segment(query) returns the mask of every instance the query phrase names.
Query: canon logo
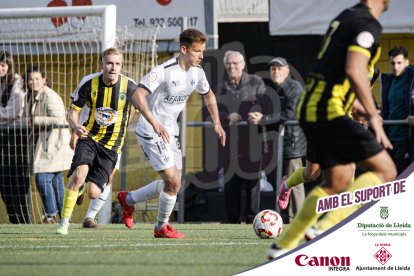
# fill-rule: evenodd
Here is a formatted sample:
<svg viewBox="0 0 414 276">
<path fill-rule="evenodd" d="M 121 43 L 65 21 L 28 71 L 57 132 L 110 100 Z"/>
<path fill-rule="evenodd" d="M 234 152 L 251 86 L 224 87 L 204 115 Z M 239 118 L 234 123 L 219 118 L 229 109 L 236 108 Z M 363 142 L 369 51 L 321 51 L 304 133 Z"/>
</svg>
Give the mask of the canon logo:
<svg viewBox="0 0 414 276">
<path fill-rule="evenodd" d="M 296 255 L 295 262 L 298 266 L 335 266 L 333 267 L 340 266 L 350 266 L 350 257 L 316 257 L 314 256 L 310 257 L 306 255 L 302 254 L 297 256 Z"/>
</svg>

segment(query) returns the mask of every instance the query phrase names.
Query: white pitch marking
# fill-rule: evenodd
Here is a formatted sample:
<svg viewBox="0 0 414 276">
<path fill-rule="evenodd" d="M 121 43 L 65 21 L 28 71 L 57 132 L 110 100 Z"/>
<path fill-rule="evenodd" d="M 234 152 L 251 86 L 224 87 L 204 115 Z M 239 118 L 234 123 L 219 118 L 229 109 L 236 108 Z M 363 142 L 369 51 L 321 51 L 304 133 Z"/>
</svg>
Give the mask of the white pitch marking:
<svg viewBox="0 0 414 276">
<path fill-rule="evenodd" d="M 258 242 L 247 242 L 243 243 L 231 242 L 229 243 L 173 243 L 167 244 L 163 243 L 157 244 L 126 244 L 128 245 L 122 244 L 105 244 L 99 245 L 101 244 L 89 245 L 58 245 L 34 246 L 30 246 L 22 245 L 24 246 L 14 245 L 0 245 L 0 249 L 40 249 L 63 248 L 95 248 L 126 247 L 150 247 L 181 246 L 219 246 L 226 245 L 233 246 L 231 245 L 239 246 L 260 245 L 264 243 Z"/>
</svg>

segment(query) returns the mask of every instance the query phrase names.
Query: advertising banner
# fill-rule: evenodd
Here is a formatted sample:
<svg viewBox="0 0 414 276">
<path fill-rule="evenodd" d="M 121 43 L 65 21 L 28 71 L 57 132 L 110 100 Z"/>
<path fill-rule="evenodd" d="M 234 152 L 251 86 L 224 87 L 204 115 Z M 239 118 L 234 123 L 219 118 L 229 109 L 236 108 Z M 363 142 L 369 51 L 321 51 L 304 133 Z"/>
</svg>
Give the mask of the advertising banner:
<svg viewBox="0 0 414 276">
<path fill-rule="evenodd" d="M 413 227 L 414 223 L 414 217 L 412 211 L 414 207 L 413 197 L 414 193 L 414 162 L 397 180 L 372 187 L 356 190 L 353 194 L 343 193 L 335 197 L 324 198 L 318 202 L 318 209 L 327 211 L 355 204 L 366 203 L 361 208 L 343 221 L 324 233 L 281 256 L 275 260 L 267 262 L 260 266 L 238 275 L 280 275 L 287 273 L 301 275 L 316 276 L 344 274 L 349 275 L 413 275 L 414 265 L 414 259 L 410 254 L 414 239 Z"/>
<path fill-rule="evenodd" d="M 167 40 L 176 40 L 184 25 L 189 28 L 195 28 L 205 33 L 205 17 L 204 0 L 147 0 L 143 1 L 129 0 L 50 0 L 21 0 L 19 1 L 3 1 L 1 9 L 16 8 L 45 7 L 84 6 L 82 5 L 116 5 L 117 9 L 117 26 L 144 26 L 157 25 L 161 26 L 160 32 L 156 39 Z"/>
</svg>

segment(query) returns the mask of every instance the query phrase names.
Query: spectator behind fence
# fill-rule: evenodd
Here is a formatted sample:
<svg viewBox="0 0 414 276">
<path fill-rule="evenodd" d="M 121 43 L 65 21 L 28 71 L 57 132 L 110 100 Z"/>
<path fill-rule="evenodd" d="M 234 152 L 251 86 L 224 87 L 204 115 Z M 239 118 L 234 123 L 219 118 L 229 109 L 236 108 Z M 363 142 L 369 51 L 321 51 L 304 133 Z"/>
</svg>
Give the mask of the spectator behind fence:
<svg viewBox="0 0 414 276">
<path fill-rule="evenodd" d="M 250 122 L 256 124 L 262 124 L 277 123 L 289 120 L 295 120 L 296 106 L 304 89 L 300 83 L 291 77 L 289 66 L 286 60 L 280 56 L 271 60 L 269 64 L 269 71 L 273 86 L 281 101 L 281 111 L 276 113 L 263 116 L 262 112 L 253 112 L 250 116 Z M 302 159 L 306 154 L 306 139 L 300 126 L 286 126 L 284 138 L 283 165 L 283 174 L 290 175 L 295 171 L 303 166 Z M 285 223 L 289 223 L 291 219 L 301 207 L 305 197 L 305 191 L 302 184 L 292 187 L 290 197 L 292 199 L 288 205 L 288 209 L 281 208 L 281 214 Z"/>
<path fill-rule="evenodd" d="M 408 53 L 407 49 L 401 46 L 396 46 L 388 52 L 391 74 L 381 74 L 381 81 L 382 115 L 385 120 L 402 120 L 409 119 L 414 120 L 414 101 L 412 93 L 414 93 L 414 67 L 409 65 Z M 388 151 L 396 165 L 398 174 L 402 173 L 410 164 L 414 156 L 413 151 L 414 143 L 413 139 L 412 128 L 405 125 L 390 125 L 385 128 L 388 137 L 393 145 L 393 149 Z"/>
<path fill-rule="evenodd" d="M 29 65 L 26 71 L 25 80 L 25 87 L 27 91 L 26 99 L 30 117 L 30 122 L 33 132 L 33 140 L 32 145 L 35 145 L 33 160 L 33 171 L 43 204 L 43 209 L 44 215 L 42 219 L 42 223 L 57 223 L 56 214 L 60 217 L 62 208 L 64 191 L 64 180 L 62 171 L 70 168 L 73 152 L 69 145 L 70 137 L 70 132 L 67 126 L 65 105 L 61 97 L 53 90 L 47 86 L 47 79 L 44 71 L 38 67 Z"/>
<path fill-rule="evenodd" d="M 248 113 L 258 111 L 263 112 L 264 105 L 262 99 L 266 91 L 265 85 L 262 79 L 258 76 L 249 74 L 244 72 L 245 64 L 244 56 L 240 52 L 234 51 L 227 51 L 224 56 L 224 66 L 226 72 L 223 83 L 219 84 L 217 90 L 219 106 L 220 119 L 225 127 L 226 135 L 228 138 L 225 150 L 219 151 L 219 159 L 224 169 L 225 183 L 224 191 L 225 197 L 225 208 L 227 219 L 222 223 L 240 223 L 241 219 L 241 195 L 242 187 L 246 186 L 246 199 L 245 203 L 246 223 L 252 223 L 255 216 L 259 211 L 260 205 L 260 190 L 261 152 L 260 148 L 262 141 L 259 135 L 259 127 L 253 124 L 245 125 L 237 125 L 238 122 L 247 121 L 249 117 Z M 253 150 L 253 146 L 259 150 Z"/>
<path fill-rule="evenodd" d="M 28 206 L 30 201 L 29 192 L 30 185 L 29 178 L 27 148 L 28 142 L 27 129 L 21 120 L 24 109 L 24 99 L 25 95 L 23 90 L 22 79 L 16 72 L 11 54 L 3 50 L 0 53 L 0 129 L 1 133 L 0 138 L 1 155 L 0 174 L 0 190 L 1 196 L 5 204 L 10 223 L 16 224 L 21 223 L 30 223 L 31 219 Z"/>
</svg>

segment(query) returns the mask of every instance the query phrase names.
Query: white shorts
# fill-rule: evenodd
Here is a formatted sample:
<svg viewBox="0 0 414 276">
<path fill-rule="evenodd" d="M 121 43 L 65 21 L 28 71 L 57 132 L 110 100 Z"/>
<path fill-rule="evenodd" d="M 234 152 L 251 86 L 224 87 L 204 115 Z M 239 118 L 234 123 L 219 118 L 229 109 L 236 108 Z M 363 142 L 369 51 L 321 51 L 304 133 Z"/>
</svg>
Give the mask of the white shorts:
<svg viewBox="0 0 414 276">
<path fill-rule="evenodd" d="M 149 137 L 136 133 L 136 136 L 141 147 L 146 157 L 149 161 L 155 171 L 159 171 L 176 166 L 178 170 L 182 170 L 182 154 L 180 144 L 178 137 L 174 136 L 170 136 L 169 144 L 164 143 L 161 137 L 157 136 Z"/>
</svg>

